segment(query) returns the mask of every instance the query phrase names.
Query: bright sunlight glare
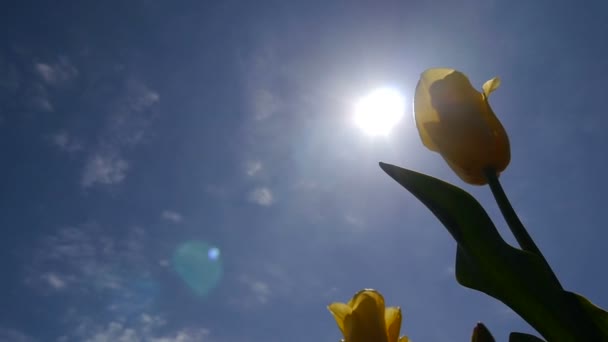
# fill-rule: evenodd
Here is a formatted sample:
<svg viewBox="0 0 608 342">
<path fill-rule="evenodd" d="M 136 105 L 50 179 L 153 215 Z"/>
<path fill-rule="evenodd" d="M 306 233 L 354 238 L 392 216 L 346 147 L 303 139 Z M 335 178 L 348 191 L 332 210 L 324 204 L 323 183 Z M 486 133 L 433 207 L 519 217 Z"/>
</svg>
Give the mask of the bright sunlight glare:
<svg viewBox="0 0 608 342">
<path fill-rule="evenodd" d="M 363 132 L 371 136 L 387 136 L 391 130 L 399 121 L 404 114 L 405 108 L 405 101 L 402 95 L 396 89 L 388 88 L 381 88 L 373 91 L 369 94 L 358 101 L 355 106 L 355 114 L 354 118 L 357 125 Z"/>
</svg>

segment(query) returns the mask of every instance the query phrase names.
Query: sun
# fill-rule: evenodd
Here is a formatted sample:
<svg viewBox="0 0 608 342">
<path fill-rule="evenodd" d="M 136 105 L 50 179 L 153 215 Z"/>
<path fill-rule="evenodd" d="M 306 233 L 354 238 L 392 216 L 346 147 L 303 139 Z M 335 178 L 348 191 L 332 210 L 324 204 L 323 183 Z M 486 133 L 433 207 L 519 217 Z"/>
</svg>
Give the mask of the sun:
<svg viewBox="0 0 608 342">
<path fill-rule="evenodd" d="M 358 101 L 355 105 L 354 119 L 357 126 L 365 133 L 371 136 L 387 136 L 395 125 L 399 122 L 405 111 L 405 101 L 402 95 L 396 89 L 390 88 L 380 88 L 373 91 Z"/>
</svg>

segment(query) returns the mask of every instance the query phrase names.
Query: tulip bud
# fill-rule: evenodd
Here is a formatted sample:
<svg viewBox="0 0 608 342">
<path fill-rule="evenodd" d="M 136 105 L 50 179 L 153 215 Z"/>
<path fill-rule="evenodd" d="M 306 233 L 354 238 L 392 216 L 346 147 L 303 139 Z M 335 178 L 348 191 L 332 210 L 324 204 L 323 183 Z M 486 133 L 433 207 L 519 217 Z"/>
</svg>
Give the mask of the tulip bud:
<svg viewBox="0 0 608 342">
<path fill-rule="evenodd" d="M 332 303 L 328 307 L 343 335 L 346 342 L 409 342 L 407 336 L 399 336 L 402 317 L 400 308 L 396 307 L 385 307 L 384 298 L 377 290 L 366 289 L 358 292 L 348 303 Z"/>
<path fill-rule="evenodd" d="M 493 337 L 489 331 L 485 326 L 483 323 L 479 322 L 474 329 L 471 341 L 474 342 L 495 342 L 494 338 Z"/>
<path fill-rule="evenodd" d="M 477 185 L 487 184 L 485 169 L 491 169 L 498 174 L 506 168 L 510 161 L 510 147 L 507 134 L 488 103 L 488 95 L 500 86 L 500 81 L 497 77 L 486 82 L 481 93 L 476 90 L 464 74 L 453 69 L 435 68 L 423 72 L 416 88 L 414 103 L 414 114 L 417 127 L 423 144 L 431 150 L 439 153 L 458 176 L 467 183 Z"/>
</svg>

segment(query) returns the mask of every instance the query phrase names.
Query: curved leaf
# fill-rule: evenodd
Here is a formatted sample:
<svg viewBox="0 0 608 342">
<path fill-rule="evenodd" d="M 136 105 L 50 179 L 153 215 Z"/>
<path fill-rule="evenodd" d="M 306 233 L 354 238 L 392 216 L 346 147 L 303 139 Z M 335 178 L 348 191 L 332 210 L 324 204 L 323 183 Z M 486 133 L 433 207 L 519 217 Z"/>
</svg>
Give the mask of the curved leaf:
<svg viewBox="0 0 608 342">
<path fill-rule="evenodd" d="M 457 281 L 462 285 L 485 293 L 503 302 L 521 316 L 549 341 L 608 341 L 608 334 L 597 328 L 597 324 L 591 323 L 577 304 L 554 280 L 550 271 L 537 255 L 514 248 L 505 242 L 499 234 L 490 218 L 480 204 L 469 194 L 458 187 L 426 175 L 380 162 L 380 167 L 390 176 L 420 200 L 443 224 L 457 242 L 456 271 Z"/>
<path fill-rule="evenodd" d="M 602 332 L 604 336 L 608 336 L 608 312 L 600 308 L 592 303 L 586 298 L 578 294 L 572 292 L 564 291 L 570 298 L 573 301 L 581 308 L 585 315 L 591 319 L 596 328 Z"/>
<path fill-rule="evenodd" d="M 522 333 L 514 332 L 510 334 L 509 338 L 509 342 L 543 342 L 545 341 L 533 335 Z"/>
</svg>

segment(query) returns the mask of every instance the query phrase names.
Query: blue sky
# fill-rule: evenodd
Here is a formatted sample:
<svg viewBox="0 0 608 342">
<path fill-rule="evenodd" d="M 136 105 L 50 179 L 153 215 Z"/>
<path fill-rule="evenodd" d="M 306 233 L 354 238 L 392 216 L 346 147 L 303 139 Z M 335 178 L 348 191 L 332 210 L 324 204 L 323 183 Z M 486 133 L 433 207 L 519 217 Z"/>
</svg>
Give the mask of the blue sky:
<svg viewBox="0 0 608 342">
<path fill-rule="evenodd" d="M 419 74 L 428 67 L 452 67 L 467 73 L 476 86 L 497 75 L 504 83 L 490 100 L 511 138 L 512 162 L 501 178 L 512 203 L 567 289 L 582 293 L 599 305 L 608 308 L 608 277 L 602 273 L 607 255 L 604 207 L 606 156 L 605 80 L 608 76 L 606 3 L 595 0 L 573 7 L 569 1 L 258 1 L 130 1 L 50 3 L 29 1 L 3 5 L 0 17 L 0 225 L 4 237 L 0 241 L 0 341 L 199 341 L 212 342 L 337 341 L 341 335 L 325 305 L 347 300 L 362 287 L 380 289 L 389 304 L 403 307 L 402 331 L 416 341 L 467 341 L 476 322 L 484 321 L 500 341 L 511 331 L 532 331 L 500 302 L 456 284 L 453 273 L 455 243 L 433 215 L 378 168 L 379 160 L 430 174 L 468 189 L 483 203 L 508 241 L 512 241 L 487 188 L 464 185 L 438 156 L 422 147 L 412 119 L 411 99 Z M 367 137 L 353 123 L 353 103 L 374 89 L 387 86 L 397 88 L 409 103 L 404 117 L 388 137 Z M 219 257 L 206 255 L 213 246 L 219 250 Z"/>
</svg>

